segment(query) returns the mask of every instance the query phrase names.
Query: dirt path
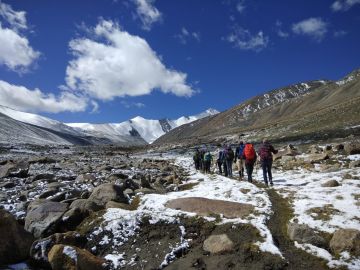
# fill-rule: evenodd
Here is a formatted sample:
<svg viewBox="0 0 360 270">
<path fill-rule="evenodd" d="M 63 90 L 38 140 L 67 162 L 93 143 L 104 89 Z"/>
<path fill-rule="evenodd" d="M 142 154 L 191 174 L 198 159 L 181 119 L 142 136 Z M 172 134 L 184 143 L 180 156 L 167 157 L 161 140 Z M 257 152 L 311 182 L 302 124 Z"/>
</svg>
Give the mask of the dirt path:
<svg viewBox="0 0 360 270">
<path fill-rule="evenodd" d="M 319 270 L 322 269 L 329 269 L 326 265 L 325 261 L 310 254 L 300 249 L 296 248 L 293 242 L 288 238 L 287 233 L 287 223 L 291 218 L 292 214 L 292 210 L 288 203 L 286 199 L 282 198 L 274 189 L 268 189 L 267 191 L 271 201 L 274 214 L 271 217 L 267 224 L 272 234 L 274 242 L 282 253 L 288 263 L 285 269 L 304 269 L 302 270 L 315 269 Z"/>
</svg>

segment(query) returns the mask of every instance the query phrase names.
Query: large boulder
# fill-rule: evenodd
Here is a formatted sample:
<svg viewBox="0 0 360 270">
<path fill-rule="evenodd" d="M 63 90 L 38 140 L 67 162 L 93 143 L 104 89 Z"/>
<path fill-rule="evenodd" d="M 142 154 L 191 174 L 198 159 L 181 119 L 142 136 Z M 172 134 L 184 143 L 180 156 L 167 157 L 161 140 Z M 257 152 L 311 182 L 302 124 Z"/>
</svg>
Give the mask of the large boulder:
<svg viewBox="0 0 360 270">
<path fill-rule="evenodd" d="M 320 185 L 323 187 L 336 187 L 340 186 L 339 182 L 338 181 L 333 179 L 334 180 L 330 180 Z"/>
<path fill-rule="evenodd" d="M 48 236 L 56 231 L 58 227 L 61 222 L 61 218 L 68 208 L 67 204 L 45 200 L 37 200 L 30 203 L 27 210 L 28 211 L 25 220 L 25 229 L 33 234 L 36 238 Z"/>
<path fill-rule="evenodd" d="M 81 209 L 82 211 L 86 211 L 95 212 L 103 209 L 104 207 L 105 206 L 101 206 L 90 200 L 86 199 L 77 199 L 71 203 L 70 207 L 69 207 L 70 209 L 77 208 Z"/>
<path fill-rule="evenodd" d="M 356 160 L 351 162 L 350 161 L 349 168 L 359 168 L 360 166 L 360 160 Z"/>
<path fill-rule="evenodd" d="M 243 218 L 247 216 L 253 212 L 254 206 L 249 204 L 239 203 L 221 200 L 216 200 L 198 197 L 189 197 L 185 198 L 182 198 L 171 200 L 167 202 L 166 206 L 173 209 L 180 210 L 188 212 L 193 212 L 203 216 L 210 216 L 214 214 L 217 215 L 222 215 L 226 218 Z"/>
<path fill-rule="evenodd" d="M 18 223 L 12 215 L 5 211 L 0 209 L 0 238 L 1 236 L 0 245 L 0 265 L 18 263 L 23 261 L 28 258 L 31 245 L 34 239 L 30 233 L 26 232 L 22 226 Z"/>
<path fill-rule="evenodd" d="M 334 234 L 330 242 L 330 247 L 333 253 L 335 254 L 339 254 L 342 252 L 347 251 L 351 254 L 355 256 L 360 256 L 360 231 L 355 229 L 338 229 Z"/>
<path fill-rule="evenodd" d="M 94 175 L 90 174 L 82 174 L 76 177 L 75 182 L 80 183 L 88 183 L 88 182 L 92 183 L 96 181 L 96 177 Z"/>
<path fill-rule="evenodd" d="M 15 177 L 24 178 L 28 176 L 29 167 L 29 163 L 25 161 L 21 161 L 17 162 L 8 161 L 5 165 L 1 166 L 0 167 L 0 178 L 11 177 Z"/>
<path fill-rule="evenodd" d="M 204 250 L 213 254 L 223 253 L 226 252 L 233 251 L 234 247 L 234 244 L 225 233 L 220 235 L 212 235 L 207 238 L 204 242 L 203 244 L 203 248 Z"/>
<path fill-rule="evenodd" d="M 352 141 L 354 142 L 349 142 L 344 145 L 344 149 L 347 154 L 350 155 L 356 154 L 360 154 L 360 141 Z"/>
<path fill-rule="evenodd" d="M 292 223 L 290 223 L 287 230 L 289 238 L 293 241 L 296 241 L 300 243 L 307 243 L 320 247 L 326 247 L 326 243 L 325 239 L 316 233 L 313 229 L 308 226 L 304 224 Z"/>
<path fill-rule="evenodd" d="M 313 163 L 311 164 L 315 163 L 319 163 L 324 160 L 329 159 L 329 155 L 326 153 L 321 153 L 319 154 L 311 154 L 304 158 L 304 161 L 306 162 Z"/>
<path fill-rule="evenodd" d="M 46 267 L 46 268 L 50 267 L 48 259 L 48 254 L 53 246 L 57 244 L 61 244 L 74 246 L 82 248 L 84 247 L 87 241 L 86 237 L 77 232 L 71 231 L 72 232 L 60 233 L 56 233 L 46 238 L 40 239 L 34 242 L 31 247 L 30 252 L 30 256 L 33 263 L 41 267 Z"/>
<path fill-rule="evenodd" d="M 123 203 L 128 203 L 128 199 L 123 194 L 124 189 L 125 188 L 118 185 L 112 184 L 102 184 L 94 189 L 88 200 L 97 204 L 104 207 L 108 201 L 113 201 Z"/>
<path fill-rule="evenodd" d="M 51 249 L 48 255 L 49 262 L 53 270 L 96 270 L 100 270 L 104 269 L 106 265 L 106 261 L 103 259 L 95 256 L 86 250 L 78 248 L 73 246 L 59 244 L 61 245 L 54 245 Z"/>
</svg>

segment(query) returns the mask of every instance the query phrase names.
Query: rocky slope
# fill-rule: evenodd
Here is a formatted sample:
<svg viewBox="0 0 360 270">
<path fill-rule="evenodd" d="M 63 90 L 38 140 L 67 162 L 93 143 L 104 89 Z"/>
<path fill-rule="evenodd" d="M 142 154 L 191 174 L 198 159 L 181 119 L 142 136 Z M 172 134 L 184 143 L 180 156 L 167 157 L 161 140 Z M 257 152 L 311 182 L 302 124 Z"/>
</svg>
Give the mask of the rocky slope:
<svg viewBox="0 0 360 270">
<path fill-rule="evenodd" d="M 238 140 L 239 136 L 245 139 L 249 138 L 256 141 L 265 136 L 275 139 L 289 140 L 300 139 L 304 140 L 324 136 L 346 136 L 354 133 L 359 134 L 360 114 L 360 70 L 356 70 L 338 82 L 323 80 L 297 84 L 271 91 L 263 95 L 257 96 L 215 116 L 194 122 L 189 125 L 185 125 L 171 131 L 157 140 L 155 144 L 177 143 L 181 142 L 196 143 L 216 141 Z"/>
</svg>

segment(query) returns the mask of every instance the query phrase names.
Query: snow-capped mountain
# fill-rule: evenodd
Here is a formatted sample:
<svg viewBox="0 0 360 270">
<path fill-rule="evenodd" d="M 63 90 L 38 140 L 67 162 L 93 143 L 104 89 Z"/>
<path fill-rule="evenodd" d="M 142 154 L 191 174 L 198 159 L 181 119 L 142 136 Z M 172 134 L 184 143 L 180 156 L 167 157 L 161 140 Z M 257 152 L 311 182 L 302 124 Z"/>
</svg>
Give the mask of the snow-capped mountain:
<svg viewBox="0 0 360 270">
<path fill-rule="evenodd" d="M 144 145 L 151 143 L 164 134 L 177 127 L 205 117 L 219 113 L 218 111 L 211 109 L 194 116 L 184 117 L 174 120 L 163 119 L 161 120 L 151 120 L 138 116 L 125 122 L 117 123 L 94 124 L 88 123 L 73 123 L 67 124 L 36 114 L 23 112 L 0 105 L 0 114 L 6 116 L 1 118 L 0 125 L 4 127 L 6 121 L 6 127 L 10 127 L 10 122 L 17 126 L 16 130 L 10 128 L 2 136 L 0 133 L 0 142 L 6 142 L 9 138 L 14 137 L 19 143 L 50 144 L 96 144 L 113 143 L 125 146 L 135 146 Z M 45 140 L 35 135 L 41 133 L 46 133 L 47 140 Z"/>
<path fill-rule="evenodd" d="M 209 109 L 195 116 L 184 116 L 174 120 L 164 119 L 158 120 L 146 119 L 142 117 L 138 116 L 131 119 L 127 121 L 119 123 L 100 124 L 80 123 L 68 123 L 67 126 L 74 128 L 87 134 L 93 136 L 97 137 L 101 136 L 115 141 L 118 136 L 122 136 L 126 134 L 133 133 L 138 133 L 146 142 L 151 143 L 166 133 L 175 128 L 180 126 L 208 116 L 214 115 L 220 113 L 214 109 Z"/>
</svg>

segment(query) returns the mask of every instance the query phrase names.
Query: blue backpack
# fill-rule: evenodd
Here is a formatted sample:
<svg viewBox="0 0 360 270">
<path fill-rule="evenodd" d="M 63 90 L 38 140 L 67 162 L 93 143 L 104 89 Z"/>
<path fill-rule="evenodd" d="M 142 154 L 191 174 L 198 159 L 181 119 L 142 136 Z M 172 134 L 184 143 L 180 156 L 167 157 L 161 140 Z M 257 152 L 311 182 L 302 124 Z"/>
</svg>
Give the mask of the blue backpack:
<svg viewBox="0 0 360 270">
<path fill-rule="evenodd" d="M 240 158 L 238 159 L 242 158 L 245 146 L 244 144 L 240 145 L 239 146 L 237 149 L 236 155 L 237 153 L 237 158 Z"/>
</svg>

